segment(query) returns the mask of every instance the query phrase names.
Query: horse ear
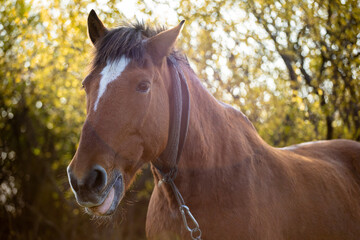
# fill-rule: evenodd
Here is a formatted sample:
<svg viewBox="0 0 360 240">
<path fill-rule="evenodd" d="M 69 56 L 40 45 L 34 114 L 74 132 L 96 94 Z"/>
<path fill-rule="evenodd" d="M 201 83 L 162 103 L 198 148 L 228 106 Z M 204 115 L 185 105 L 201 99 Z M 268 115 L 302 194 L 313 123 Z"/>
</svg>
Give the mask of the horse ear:
<svg viewBox="0 0 360 240">
<path fill-rule="evenodd" d="M 106 29 L 101 21 L 98 17 L 94 10 L 91 10 L 88 17 L 88 33 L 91 40 L 94 45 L 95 45 L 98 40 L 105 35 L 105 34 L 108 30 Z"/>
<path fill-rule="evenodd" d="M 177 26 L 168 30 L 162 32 L 148 39 L 146 47 L 147 52 L 150 54 L 155 64 L 161 64 L 162 60 L 167 56 L 169 55 L 176 40 L 182 29 L 185 20 L 182 20 Z"/>
</svg>

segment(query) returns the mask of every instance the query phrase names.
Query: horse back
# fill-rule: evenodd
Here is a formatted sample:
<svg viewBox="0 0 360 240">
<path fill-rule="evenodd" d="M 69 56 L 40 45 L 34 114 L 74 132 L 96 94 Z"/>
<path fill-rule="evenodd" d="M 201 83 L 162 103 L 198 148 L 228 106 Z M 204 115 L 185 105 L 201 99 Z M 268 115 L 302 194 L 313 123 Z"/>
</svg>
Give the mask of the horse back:
<svg viewBox="0 0 360 240">
<path fill-rule="evenodd" d="M 360 178 L 360 143 L 355 141 L 342 139 L 337 139 L 335 140 L 327 140 L 303 143 L 283 148 L 284 150 L 288 150 L 300 155 L 316 161 L 325 161 L 334 164 L 338 164 L 346 167 L 354 173 Z"/>
<path fill-rule="evenodd" d="M 349 140 L 331 140 L 327 141 L 310 142 L 287 147 L 282 149 L 286 158 L 284 161 L 286 166 L 283 170 L 288 170 L 287 179 L 292 179 L 293 182 L 294 192 L 290 191 L 289 197 L 286 197 L 287 201 L 282 202 L 284 209 L 287 208 L 286 235 L 286 239 L 298 239 L 298 236 L 304 236 L 310 232 L 314 233 L 307 239 L 358 239 L 360 232 L 358 225 L 360 222 L 360 143 Z M 292 198 L 293 204 L 288 200 Z M 304 228 L 304 232 L 300 229 Z"/>
</svg>

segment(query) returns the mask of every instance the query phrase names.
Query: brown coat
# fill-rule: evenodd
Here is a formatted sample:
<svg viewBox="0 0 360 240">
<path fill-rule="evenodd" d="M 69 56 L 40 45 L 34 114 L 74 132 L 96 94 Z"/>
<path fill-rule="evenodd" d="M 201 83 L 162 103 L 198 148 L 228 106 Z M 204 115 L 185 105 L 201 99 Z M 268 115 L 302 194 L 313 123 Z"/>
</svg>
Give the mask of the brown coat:
<svg viewBox="0 0 360 240">
<path fill-rule="evenodd" d="M 191 71 L 186 72 L 191 95 L 191 113 L 189 131 L 182 157 L 179 164 L 179 172 L 175 182 L 194 215 L 198 221 L 203 234 L 203 239 L 238 239 L 279 240 L 360 239 L 360 190 L 359 186 L 360 144 L 354 141 L 344 140 L 320 141 L 281 149 L 271 147 L 262 140 L 252 125 L 242 113 L 217 101 L 201 85 Z M 179 212 L 168 189 L 155 185 L 148 211 L 146 228 L 149 239 L 177 239 L 173 236 L 178 236 L 182 239 L 189 239 L 189 233 L 184 229 Z"/>
</svg>

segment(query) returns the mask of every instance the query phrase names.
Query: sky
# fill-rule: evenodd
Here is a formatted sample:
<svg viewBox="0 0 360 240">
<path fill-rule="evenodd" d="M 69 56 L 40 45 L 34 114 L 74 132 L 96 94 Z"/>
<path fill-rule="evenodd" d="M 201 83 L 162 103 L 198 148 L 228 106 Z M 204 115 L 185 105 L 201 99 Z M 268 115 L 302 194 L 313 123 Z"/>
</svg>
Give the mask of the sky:
<svg viewBox="0 0 360 240">
<path fill-rule="evenodd" d="M 144 0 L 145 5 L 154 13 L 154 16 L 148 17 L 150 16 L 141 12 L 138 5 L 136 0 L 123 0 L 116 4 L 116 5 L 120 12 L 124 14 L 126 18 L 130 19 L 147 20 L 154 20 L 155 18 L 159 21 L 159 24 L 166 24 L 164 23 L 172 24 L 176 25 L 179 21 L 177 17 L 177 14 L 175 10 L 179 5 L 178 1 L 173 0 L 159 1 L 161 4 L 157 3 L 156 7 L 152 0 Z M 109 10 L 106 5 L 108 1 L 106 0 L 98 0 L 97 4 L 93 3 L 88 4 L 87 9 L 88 13 L 92 9 L 105 10 L 103 11 Z"/>
</svg>

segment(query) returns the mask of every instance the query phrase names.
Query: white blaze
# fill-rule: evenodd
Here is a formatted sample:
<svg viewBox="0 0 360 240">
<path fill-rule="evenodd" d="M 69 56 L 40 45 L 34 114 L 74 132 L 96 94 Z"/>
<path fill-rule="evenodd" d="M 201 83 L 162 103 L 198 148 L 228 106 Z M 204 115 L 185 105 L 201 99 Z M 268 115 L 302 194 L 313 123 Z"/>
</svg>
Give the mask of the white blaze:
<svg viewBox="0 0 360 240">
<path fill-rule="evenodd" d="M 108 84 L 113 81 L 117 79 L 122 73 L 130 61 L 130 59 L 126 58 L 127 57 L 123 56 L 119 59 L 115 60 L 111 62 L 108 61 L 107 64 L 104 68 L 101 73 L 102 76 L 100 80 L 97 99 L 96 100 L 94 106 L 94 111 L 96 111 L 100 99 L 105 92 Z"/>
</svg>

